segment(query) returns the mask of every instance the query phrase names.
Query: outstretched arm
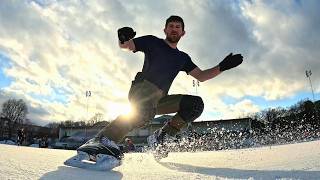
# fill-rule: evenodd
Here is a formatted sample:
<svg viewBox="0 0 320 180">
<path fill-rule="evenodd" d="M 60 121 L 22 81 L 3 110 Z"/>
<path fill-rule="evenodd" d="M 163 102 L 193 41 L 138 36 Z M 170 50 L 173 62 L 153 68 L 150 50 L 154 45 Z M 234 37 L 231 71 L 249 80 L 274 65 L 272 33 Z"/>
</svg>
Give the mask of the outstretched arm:
<svg viewBox="0 0 320 180">
<path fill-rule="evenodd" d="M 204 82 L 205 81 L 213 78 L 220 74 L 221 72 L 219 68 L 219 66 L 215 66 L 215 67 L 205 70 L 201 70 L 201 69 L 197 67 L 190 72 L 188 73 L 192 76 L 201 82 Z"/>
<path fill-rule="evenodd" d="M 125 27 L 118 29 L 119 47 L 123 49 L 127 49 L 133 51 L 135 51 L 135 45 L 132 39 L 136 34 L 136 33 L 132 28 L 128 27 Z"/>
<path fill-rule="evenodd" d="M 203 82 L 205 81 L 213 78 L 220 74 L 222 72 L 226 70 L 228 70 L 237 66 L 241 64 L 243 60 L 243 58 L 241 54 L 232 55 L 232 53 L 230 53 L 227 57 L 223 58 L 225 59 L 219 63 L 220 64 L 212 68 L 205 70 L 201 70 L 201 69 L 197 67 L 190 72 L 188 73 L 192 76 L 201 82 Z"/>
</svg>

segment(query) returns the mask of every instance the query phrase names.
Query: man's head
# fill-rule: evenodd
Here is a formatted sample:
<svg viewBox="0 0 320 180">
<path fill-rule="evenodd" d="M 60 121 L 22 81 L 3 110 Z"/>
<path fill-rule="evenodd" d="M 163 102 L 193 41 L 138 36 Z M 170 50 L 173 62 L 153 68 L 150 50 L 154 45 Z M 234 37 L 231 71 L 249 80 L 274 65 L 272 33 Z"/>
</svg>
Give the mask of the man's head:
<svg viewBox="0 0 320 180">
<path fill-rule="evenodd" d="M 166 35 L 166 40 L 167 40 L 171 43 L 177 43 L 180 39 L 185 33 L 184 28 L 184 22 L 182 18 L 178 16 L 172 15 L 174 16 L 170 16 L 166 21 L 164 32 Z"/>
<path fill-rule="evenodd" d="M 171 22 L 176 22 L 181 23 L 182 29 L 184 32 L 184 22 L 182 18 L 179 16 L 173 15 L 169 17 L 166 21 L 165 27 L 167 27 L 167 25 Z"/>
</svg>

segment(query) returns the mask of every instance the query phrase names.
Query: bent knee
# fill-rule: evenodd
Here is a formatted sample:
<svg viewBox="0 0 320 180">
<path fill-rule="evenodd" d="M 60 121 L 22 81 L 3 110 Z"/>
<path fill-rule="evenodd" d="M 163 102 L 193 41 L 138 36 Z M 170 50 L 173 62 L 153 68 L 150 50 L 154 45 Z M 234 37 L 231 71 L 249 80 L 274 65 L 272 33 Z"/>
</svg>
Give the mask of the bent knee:
<svg viewBox="0 0 320 180">
<path fill-rule="evenodd" d="M 198 96 L 186 95 L 184 95 L 181 100 L 180 103 L 180 108 L 178 112 L 179 116 L 180 115 L 184 121 L 188 122 L 192 122 L 202 114 L 204 108 L 204 104 L 202 98 Z"/>
</svg>

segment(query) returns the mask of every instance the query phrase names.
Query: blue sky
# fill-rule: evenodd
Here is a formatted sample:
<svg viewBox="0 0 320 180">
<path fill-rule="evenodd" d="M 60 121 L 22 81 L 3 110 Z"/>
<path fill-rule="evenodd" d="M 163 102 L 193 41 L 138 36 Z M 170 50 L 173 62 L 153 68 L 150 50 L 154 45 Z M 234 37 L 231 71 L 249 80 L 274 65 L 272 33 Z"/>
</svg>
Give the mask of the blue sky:
<svg viewBox="0 0 320 180">
<path fill-rule="evenodd" d="M 7 76 L 6 76 L 4 71 L 5 69 L 10 67 L 10 59 L 9 59 L 4 55 L 0 53 L 0 65 L 1 69 L 0 74 L 0 88 L 9 86 L 11 81 L 12 81 L 12 78 L 11 78 Z"/>
<path fill-rule="evenodd" d="M 320 22 L 318 9 L 320 2 L 316 0 L 300 1 L 293 0 L 275 1 L 254 0 L 250 1 L 212 1 L 208 0 L 200 1 L 166 0 L 159 2 L 142 0 L 134 1 L 107 0 L 85 1 L 27 0 L 22 2 L 0 1 L 0 104 L 9 98 L 23 98 L 30 108 L 28 118 L 35 123 L 44 124 L 54 121 L 72 120 L 76 121 L 85 119 L 101 112 L 106 120 L 111 120 L 117 115 L 130 111 L 127 96 L 131 81 L 143 65 L 143 54 L 123 51 L 118 48 L 116 31 L 119 27 L 132 26 L 137 32 L 137 36 L 151 34 L 164 39 L 163 29 L 166 18 L 173 14 L 179 15 L 184 18 L 186 34 L 178 44 L 178 48 L 188 53 L 194 62 L 200 69 L 207 69 L 217 65 L 229 52 L 240 53 L 244 56 L 244 62 L 239 67 L 225 72 L 213 79 L 200 84 L 196 93 L 204 99 L 205 109 L 199 120 L 211 120 L 243 117 L 267 108 L 278 107 L 288 107 L 303 99 L 312 99 L 309 81 L 305 76 L 305 70 L 312 70 L 312 81 L 316 100 L 320 99 L 320 50 Z M 192 84 L 193 78 L 181 72 L 174 81 L 169 93 L 196 94 Z M 88 89 L 93 93 L 89 98 L 84 95 Z"/>
<path fill-rule="evenodd" d="M 265 109 L 278 107 L 289 108 L 290 106 L 295 104 L 301 101 L 309 99 L 309 100 L 313 100 L 313 97 L 311 91 L 307 91 L 309 92 L 300 92 L 296 94 L 292 97 L 282 99 L 278 100 L 267 100 L 262 97 L 247 96 L 240 98 L 242 99 L 246 99 L 250 100 L 256 104 L 262 109 Z M 240 100 L 230 97 L 223 97 L 223 101 L 227 104 L 231 104 L 235 103 Z M 319 93 L 316 93 L 315 95 L 315 99 L 318 100 L 320 99 Z"/>
</svg>

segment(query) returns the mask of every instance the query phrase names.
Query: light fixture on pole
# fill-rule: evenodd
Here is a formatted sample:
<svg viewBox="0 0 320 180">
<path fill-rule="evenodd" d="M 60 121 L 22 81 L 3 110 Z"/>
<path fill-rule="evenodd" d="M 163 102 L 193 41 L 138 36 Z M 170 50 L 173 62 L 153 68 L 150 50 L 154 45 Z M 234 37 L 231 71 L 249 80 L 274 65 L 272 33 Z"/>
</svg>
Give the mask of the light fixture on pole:
<svg viewBox="0 0 320 180">
<path fill-rule="evenodd" d="M 88 122 L 88 105 L 89 97 L 91 97 L 91 92 L 92 91 L 88 90 L 86 92 L 86 119 Z M 85 123 L 85 138 L 87 141 L 87 129 L 86 126 L 87 126 Z"/>
<path fill-rule="evenodd" d="M 196 91 L 196 96 L 198 93 L 197 89 L 199 86 L 199 81 L 197 80 L 193 80 L 193 87 L 195 87 Z"/>
<path fill-rule="evenodd" d="M 312 74 L 311 70 L 306 70 L 306 76 L 309 80 L 310 85 L 313 97 L 313 101 L 315 101 L 313 88 L 311 80 L 311 76 Z"/>
</svg>

